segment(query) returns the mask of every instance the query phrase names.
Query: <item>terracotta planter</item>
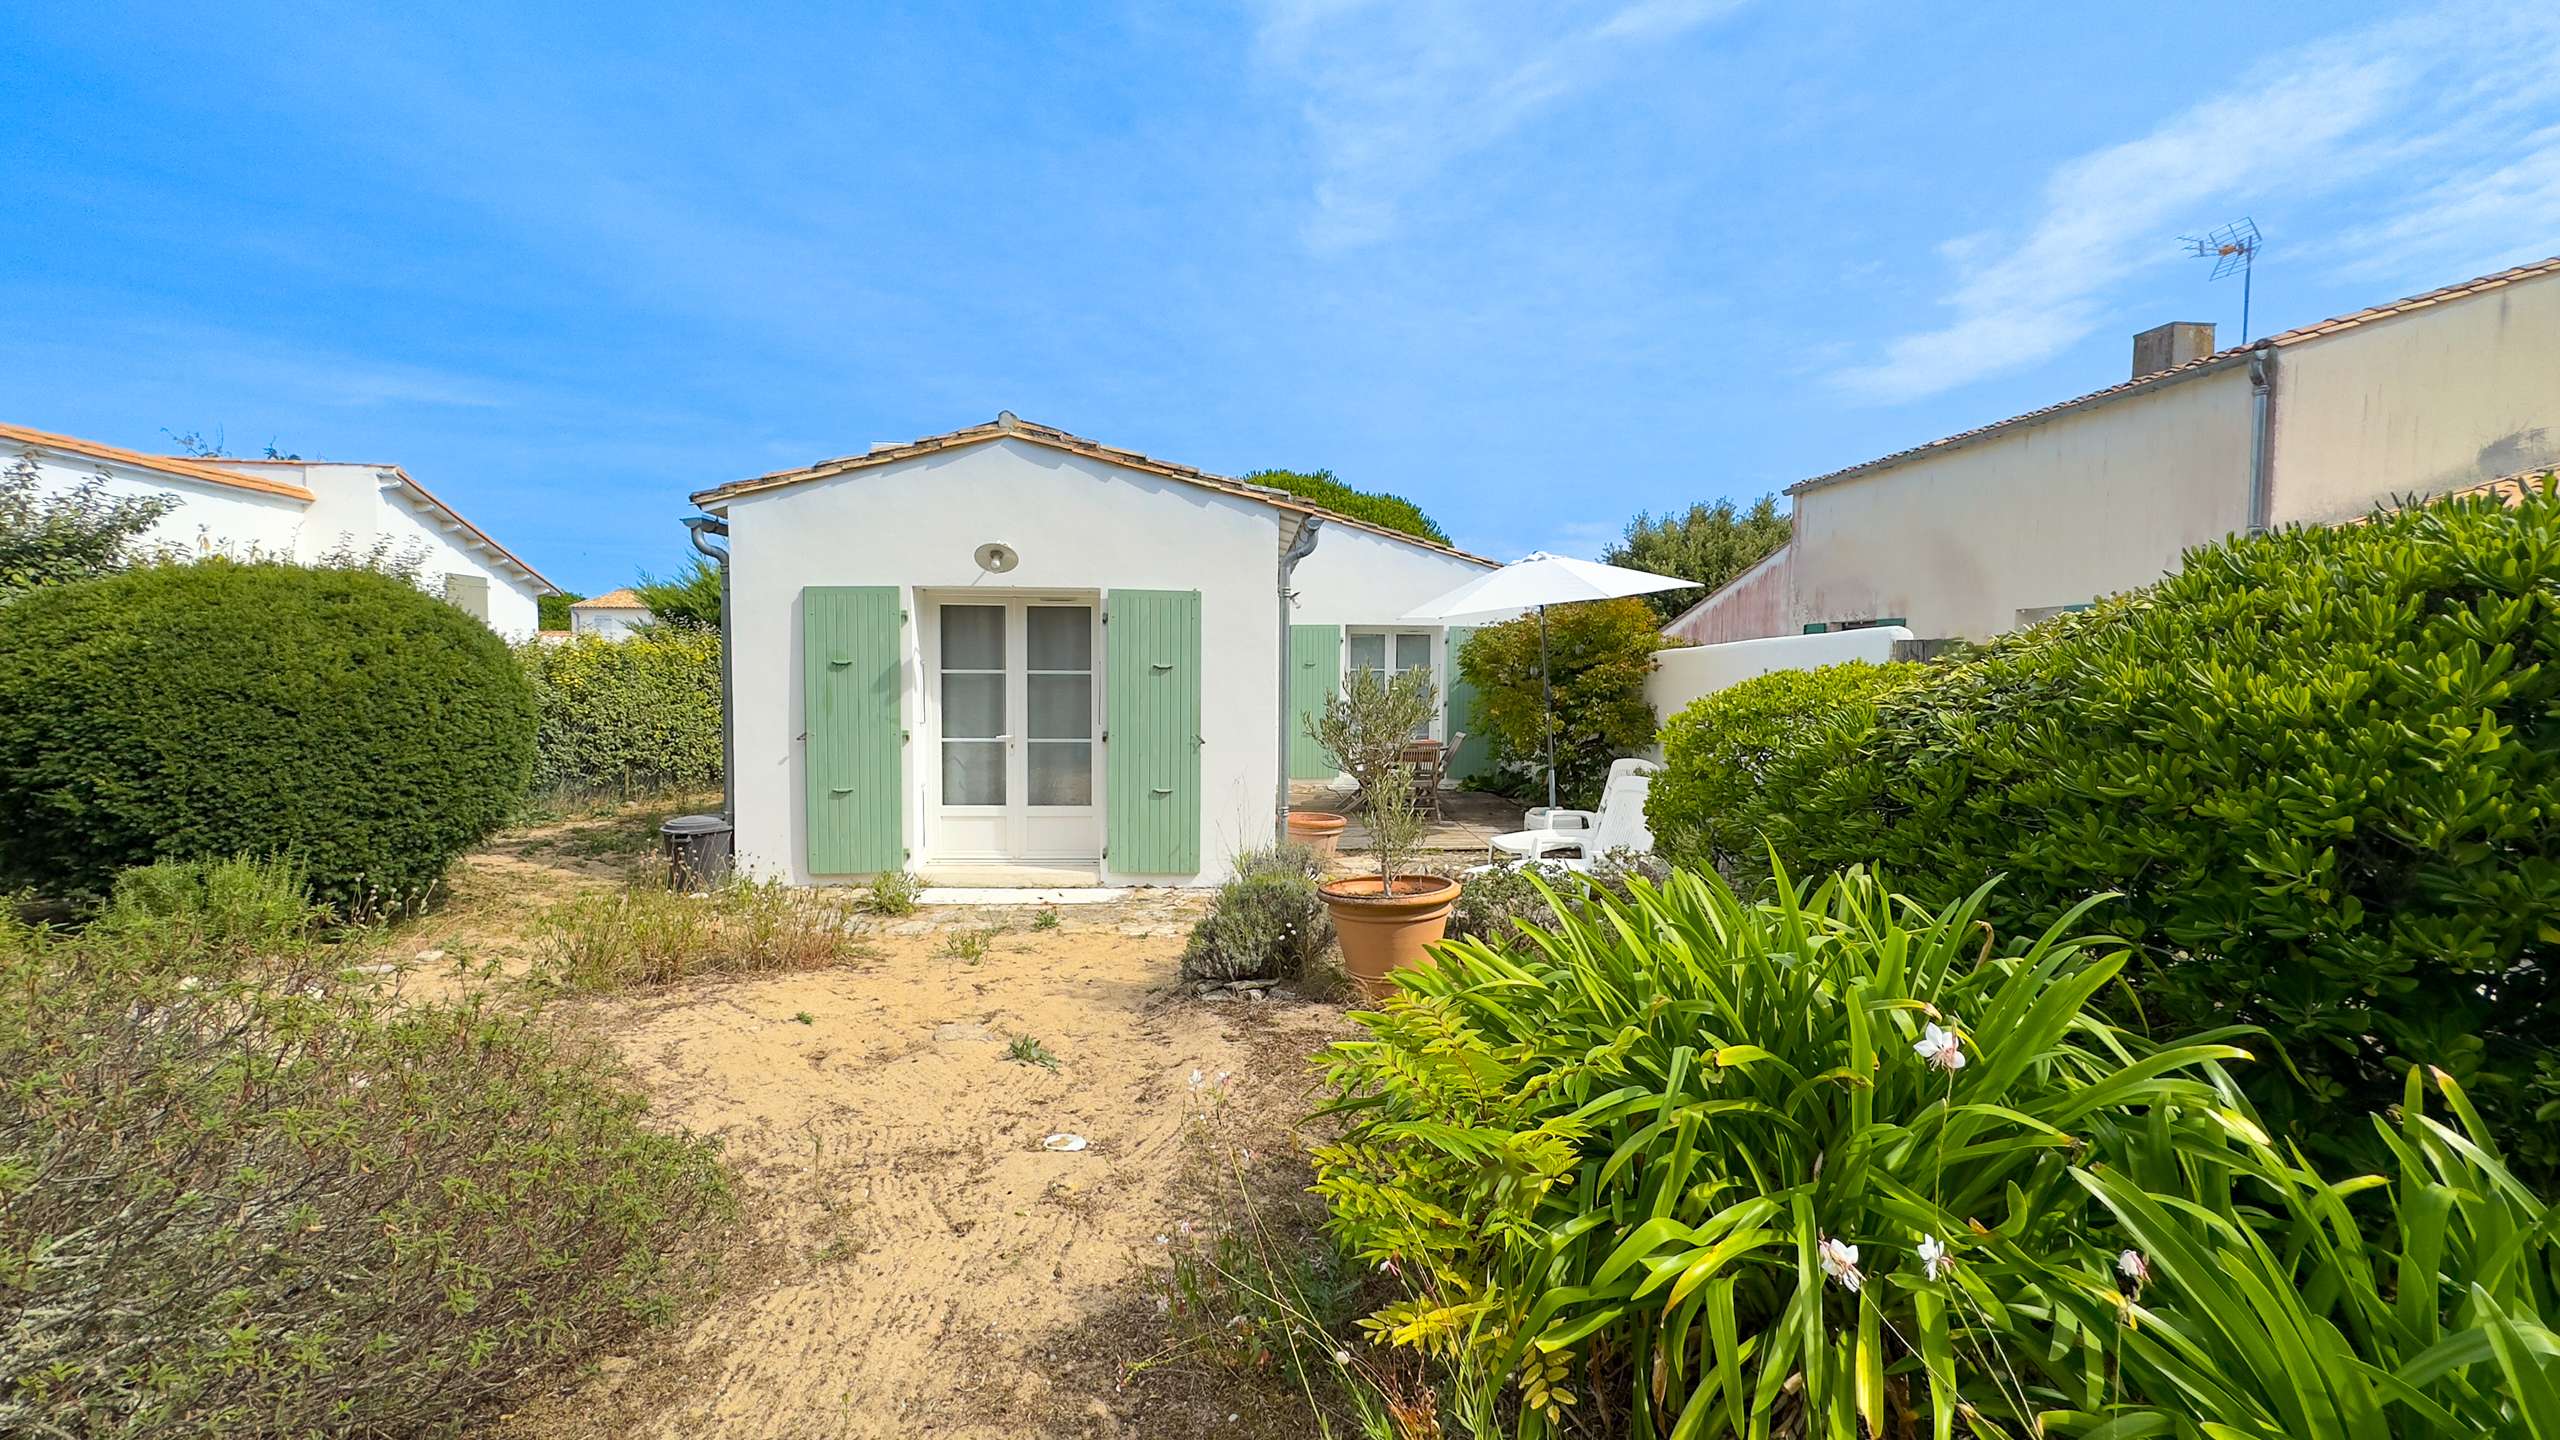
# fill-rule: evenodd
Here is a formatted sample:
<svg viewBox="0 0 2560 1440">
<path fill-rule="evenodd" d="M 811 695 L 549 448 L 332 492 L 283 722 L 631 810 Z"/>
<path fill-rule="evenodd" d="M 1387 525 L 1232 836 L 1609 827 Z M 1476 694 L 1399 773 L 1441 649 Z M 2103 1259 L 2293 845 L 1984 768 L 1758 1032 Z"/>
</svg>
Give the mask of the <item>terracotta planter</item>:
<svg viewBox="0 0 2560 1440">
<path fill-rule="evenodd" d="M 1305 846 L 1320 857 L 1331 858 L 1337 853 L 1338 840 L 1347 823 L 1345 816 L 1331 812 L 1292 810 L 1287 813 L 1286 830 L 1291 842 Z"/>
<path fill-rule="evenodd" d="M 1418 967 L 1427 960 L 1427 946 L 1443 938 L 1448 915 L 1459 893 L 1459 882 L 1446 876 L 1397 876 L 1395 894 L 1384 894 L 1377 875 L 1328 881 L 1319 887 L 1341 946 L 1345 970 L 1368 1000 L 1383 999 L 1395 989 L 1389 977 L 1395 969 Z"/>
</svg>

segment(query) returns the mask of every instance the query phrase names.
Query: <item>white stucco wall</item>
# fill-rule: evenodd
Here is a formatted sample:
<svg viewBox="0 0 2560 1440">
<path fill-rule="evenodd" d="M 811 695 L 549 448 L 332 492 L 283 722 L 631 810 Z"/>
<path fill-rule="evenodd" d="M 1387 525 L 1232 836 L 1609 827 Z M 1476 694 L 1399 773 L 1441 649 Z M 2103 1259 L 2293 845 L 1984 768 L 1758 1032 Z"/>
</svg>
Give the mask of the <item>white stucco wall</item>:
<svg viewBox="0 0 2560 1440">
<path fill-rule="evenodd" d="M 14 463 L 22 453 L 35 462 L 42 494 L 61 495 L 103 476 L 105 493 L 119 497 L 175 495 L 181 504 L 154 524 L 144 537 L 145 544 L 167 546 L 189 557 L 216 553 L 296 559 L 306 503 L 293 497 L 245 489 L 66 452 L 12 446 L 0 455 L 0 463 Z"/>
<path fill-rule="evenodd" d="M 1697 699 L 1756 676 L 1782 670 L 1805 670 L 1854 661 L 1881 663 L 1891 659 L 1895 642 L 1914 638 L 1914 632 L 1907 627 L 1887 626 L 1848 631 L 1771 637 L 1656 651 L 1657 668 L 1646 680 L 1646 695 L 1658 719 L 1666 721 Z"/>
<path fill-rule="evenodd" d="M 1399 619 L 1412 609 L 1489 572 L 1490 567 L 1454 554 L 1427 549 L 1337 522 L 1325 523 L 1316 550 L 1300 562 L 1293 575 L 1292 623 L 1433 634 L 1434 675 L 1441 702 L 1433 733 L 1447 738 L 1446 699 L 1454 671 L 1454 657 L 1449 654 L 1446 625 L 1406 622 Z"/>
<path fill-rule="evenodd" d="M 628 636 L 653 617 L 648 608 L 584 607 L 571 606 L 571 633 L 618 640 Z"/>
<path fill-rule="evenodd" d="M 1106 883 L 1213 884 L 1227 877 L 1234 854 L 1269 839 L 1279 762 L 1277 561 L 1280 513 L 1262 503 L 1008 438 L 937 452 L 727 502 L 732 575 L 737 773 L 734 780 L 738 859 L 751 872 L 811 884 L 805 848 L 800 592 L 813 585 L 895 585 L 917 618 L 920 589 L 1106 597 L 1119 588 L 1199 591 L 1202 617 L 1202 870 L 1190 876 L 1132 876 L 1105 868 Z M 919 766 L 934 763 L 921 704 L 923 626 L 913 617 L 905 628 L 906 840 L 916 865 L 932 862 Z M 977 547 L 992 540 L 1014 547 L 1021 562 L 1005 576 L 986 575 L 973 561 Z"/>
<path fill-rule="evenodd" d="M 539 628 L 538 589 L 515 568 L 498 561 L 477 547 L 459 543 L 440 512 L 418 500 L 403 487 L 384 486 L 376 525 L 397 547 L 415 542 L 426 547 L 425 573 L 431 585 L 454 573 L 487 578 L 490 627 L 512 643 L 531 638 Z"/>
<path fill-rule="evenodd" d="M 1796 624 L 1894 618 L 1922 637 L 1986 637 L 2015 627 L 2019 611 L 2071 605 L 2155 581 L 2175 567 L 2183 550 L 2246 528 L 2252 440 L 2252 394 L 2245 365 L 2234 363 L 1871 473 L 1807 489 L 1795 496 L 1791 616 Z"/>
<path fill-rule="evenodd" d="M 2397 497 L 2437 494 L 2560 461 L 2560 275 L 2546 275 L 2282 347 L 2278 354 L 2271 517 L 2275 522 L 2330 523 L 2358 516 Z"/>
</svg>

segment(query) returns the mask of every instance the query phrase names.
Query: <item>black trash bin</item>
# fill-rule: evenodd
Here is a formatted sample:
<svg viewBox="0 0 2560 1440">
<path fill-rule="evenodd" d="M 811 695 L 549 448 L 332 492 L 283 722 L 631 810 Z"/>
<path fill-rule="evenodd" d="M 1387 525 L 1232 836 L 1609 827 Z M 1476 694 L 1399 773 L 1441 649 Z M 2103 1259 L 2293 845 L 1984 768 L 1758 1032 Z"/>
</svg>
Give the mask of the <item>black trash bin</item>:
<svg viewBox="0 0 2560 1440">
<path fill-rule="evenodd" d="M 673 817 L 662 824 L 661 833 L 669 865 L 669 883 L 673 888 L 687 891 L 705 889 L 725 881 L 732 873 L 734 828 L 731 822 L 719 815 L 688 815 Z"/>
</svg>

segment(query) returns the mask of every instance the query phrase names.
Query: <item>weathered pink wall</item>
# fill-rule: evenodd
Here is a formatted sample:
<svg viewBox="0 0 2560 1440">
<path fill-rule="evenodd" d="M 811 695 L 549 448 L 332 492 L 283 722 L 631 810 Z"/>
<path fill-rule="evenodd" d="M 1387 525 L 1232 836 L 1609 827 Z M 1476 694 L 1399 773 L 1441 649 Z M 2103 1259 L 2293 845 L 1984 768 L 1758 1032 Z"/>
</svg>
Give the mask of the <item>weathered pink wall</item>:
<svg viewBox="0 0 2560 1440">
<path fill-rule="evenodd" d="M 1697 644 L 1713 644 L 1797 633 L 1801 626 L 1790 613 L 1792 550 L 1791 544 L 1779 550 L 1667 627 L 1665 634 Z"/>
</svg>

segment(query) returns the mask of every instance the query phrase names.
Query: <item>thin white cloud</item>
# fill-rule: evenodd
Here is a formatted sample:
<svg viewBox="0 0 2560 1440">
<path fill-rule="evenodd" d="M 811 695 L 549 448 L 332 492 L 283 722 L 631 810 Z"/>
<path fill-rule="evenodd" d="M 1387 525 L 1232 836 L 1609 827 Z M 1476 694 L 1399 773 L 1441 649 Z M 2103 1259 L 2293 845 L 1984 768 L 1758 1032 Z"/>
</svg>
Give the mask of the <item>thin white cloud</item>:
<svg viewBox="0 0 2560 1440">
<path fill-rule="evenodd" d="M 1281 81 L 1305 92 L 1301 113 L 1310 135 L 1316 176 L 1304 239 L 1314 250 L 1338 251 L 1380 240 L 1396 229 L 1402 203 L 1454 160 L 1507 139 L 1544 110 L 1601 82 L 1638 47 L 1668 40 L 1737 9 L 1742 0 L 1636 0 L 1613 10 L 1517 3 L 1485 5 L 1453 0 L 1273 0 L 1259 34 L 1260 59 Z"/>
<path fill-rule="evenodd" d="M 2350 235 L 2290 245 L 2296 256 L 2399 273 L 2418 246 L 2495 255 L 2549 241 L 2560 173 L 2542 107 L 2560 85 L 2516 68 L 2515 57 L 2560 45 L 2560 25 L 2542 14 L 2491 19 L 2439 12 L 2388 23 L 2298 50 L 2260 67 L 2231 92 L 2200 102 L 2137 139 L 2068 160 L 2048 176 L 2038 209 L 2016 232 L 1965 235 L 1940 247 L 1956 277 L 1944 298 L 1950 321 L 1888 341 L 1880 355 L 1833 372 L 1836 385 L 1884 403 L 1920 398 L 2050 358 L 2109 322 L 2116 287 L 2139 272 L 2179 261 L 2171 239 L 2266 202 L 2283 203 L 2368 188 L 2379 219 Z"/>
</svg>

